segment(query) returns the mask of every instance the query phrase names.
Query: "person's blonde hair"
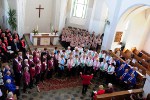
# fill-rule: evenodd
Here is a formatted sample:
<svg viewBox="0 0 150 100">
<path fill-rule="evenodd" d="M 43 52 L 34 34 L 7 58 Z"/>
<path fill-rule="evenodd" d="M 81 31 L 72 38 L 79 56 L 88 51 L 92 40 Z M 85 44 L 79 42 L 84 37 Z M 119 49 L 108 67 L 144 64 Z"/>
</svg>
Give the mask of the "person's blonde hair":
<svg viewBox="0 0 150 100">
<path fill-rule="evenodd" d="M 100 84 L 99 89 L 103 89 L 104 88 L 102 84 L 101 86 Z"/>
<path fill-rule="evenodd" d="M 7 95 L 7 97 L 8 99 L 13 97 L 13 93 L 11 92 L 10 91 Z"/>
</svg>

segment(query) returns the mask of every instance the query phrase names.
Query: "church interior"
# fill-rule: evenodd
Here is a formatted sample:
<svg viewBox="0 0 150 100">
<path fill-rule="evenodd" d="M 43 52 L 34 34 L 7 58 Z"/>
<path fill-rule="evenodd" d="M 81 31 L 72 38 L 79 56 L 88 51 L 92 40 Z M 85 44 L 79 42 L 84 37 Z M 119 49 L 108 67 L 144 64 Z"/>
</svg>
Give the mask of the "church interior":
<svg viewBox="0 0 150 100">
<path fill-rule="evenodd" d="M 0 100 L 150 100 L 150 24 L 150 0 L 0 0 Z"/>
</svg>

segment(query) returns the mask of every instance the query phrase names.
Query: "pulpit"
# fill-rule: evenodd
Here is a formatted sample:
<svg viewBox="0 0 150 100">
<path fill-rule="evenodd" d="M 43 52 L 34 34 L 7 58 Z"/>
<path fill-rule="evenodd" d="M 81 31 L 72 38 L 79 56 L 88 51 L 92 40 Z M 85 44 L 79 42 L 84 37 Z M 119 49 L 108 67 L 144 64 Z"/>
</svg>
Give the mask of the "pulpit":
<svg viewBox="0 0 150 100">
<path fill-rule="evenodd" d="M 59 35 L 58 34 L 50 33 L 39 33 L 35 35 L 33 34 L 35 33 L 30 33 L 30 40 L 33 44 L 34 46 L 38 46 L 36 45 L 41 46 L 47 46 L 52 44 L 53 45 L 57 45 L 59 41 Z"/>
</svg>

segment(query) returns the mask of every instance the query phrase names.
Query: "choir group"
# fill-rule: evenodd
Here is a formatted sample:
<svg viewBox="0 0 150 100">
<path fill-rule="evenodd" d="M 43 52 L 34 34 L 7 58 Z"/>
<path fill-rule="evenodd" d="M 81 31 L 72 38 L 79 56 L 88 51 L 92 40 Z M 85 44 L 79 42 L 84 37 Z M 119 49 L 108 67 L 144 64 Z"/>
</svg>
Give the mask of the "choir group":
<svg viewBox="0 0 150 100">
<path fill-rule="evenodd" d="M 77 47 L 75 47 L 72 51 L 70 46 L 65 50 L 58 50 L 56 46 L 54 50 L 49 52 L 45 47 L 43 51 L 38 51 L 37 47 L 30 55 L 29 51 L 25 50 L 25 44 L 23 39 L 20 40 L 17 34 L 15 33 L 11 35 L 6 29 L 6 33 L 1 33 L 1 55 L 5 60 L 3 61 L 7 61 L 11 54 L 7 51 L 7 46 L 11 45 L 11 48 L 14 52 L 12 68 L 14 70 L 11 70 L 11 66 L 7 65 L 5 65 L 3 70 L 0 74 L 3 78 L 4 84 L 5 82 L 5 87 L 7 90 L 12 92 L 18 96 L 19 96 L 19 88 L 21 84 L 21 80 L 23 79 L 23 91 L 26 92 L 27 87 L 31 88 L 35 85 L 38 85 L 41 80 L 42 83 L 45 79 L 49 79 L 51 78 L 55 75 L 59 78 L 68 77 L 79 76 L 80 72 L 84 73 L 88 72 L 89 73 L 93 73 L 95 77 L 105 78 L 107 83 L 111 82 L 112 83 L 117 80 L 119 80 L 119 83 L 123 84 L 128 87 L 133 89 L 136 84 L 137 71 L 136 73 L 137 68 L 133 67 L 134 68 L 130 68 L 127 62 L 121 63 L 118 59 L 111 57 L 111 55 L 106 51 L 102 51 L 99 53 L 94 50 L 90 50 L 81 46 Z M 91 38 L 89 36 L 83 33 L 81 37 Z M 71 36 L 77 36 L 75 39 L 77 39 L 78 35 L 73 34 L 69 35 L 68 33 L 69 38 Z M 14 43 L 13 44 L 9 44 L 9 39 L 10 40 L 14 41 L 10 43 Z M 65 29 L 62 31 L 69 31 L 71 30 Z M 63 32 L 63 35 L 67 33 Z M 6 41 L 6 39 L 8 41 L 8 45 Z M 13 37 L 14 35 L 14 38 L 10 38 Z M 7 39 L 4 38 L 7 37 Z M 83 40 L 85 39 L 80 39 Z M 70 40 L 73 41 L 75 40 Z"/>
<path fill-rule="evenodd" d="M 14 54 L 16 54 L 20 51 L 25 52 L 25 42 L 23 38 L 20 39 L 18 34 L 16 32 L 12 33 L 11 32 L 11 31 L 7 29 L 4 31 L 3 32 L 1 28 L 0 31 L 0 55 L 1 59 L 3 62 L 7 62 L 11 59 L 13 58 Z"/>
<path fill-rule="evenodd" d="M 72 48 L 77 47 L 81 47 L 90 49 L 94 50 L 92 49 L 98 50 L 96 49 L 100 48 L 102 40 L 103 35 L 100 35 L 96 36 L 94 31 L 91 35 L 87 30 L 83 29 L 76 28 L 70 27 L 66 28 L 65 27 L 62 31 L 61 37 L 60 41 L 61 39 L 61 43 L 64 47 L 71 46 Z"/>
<path fill-rule="evenodd" d="M 23 38 L 20 39 L 18 34 L 17 32 L 13 32 L 13 33 L 8 29 L 4 30 L 0 29 L 0 60 L 1 58 L 0 65 L 0 95 L 1 93 L 0 98 L 1 100 L 5 100 L 6 96 L 7 98 L 7 89 L 8 91 L 9 92 L 11 92 L 10 91 L 18 95 L 19 95 L 19 86 L 16 86 L 16 82 L 19 82 L 17 81 L 16 81 L 18 76 L 16 74 L 14 78 L 14 76 L 13 72 L 14 72 L 19 69 L 16 69 L 12 70 L 12 68 L 7 64 L 3 70 L 3 68 L 2 64 L 10 62 L 10 64 L 12 60 L 18 52 L 21 52 L 21 54 L 26 52 L 25 46 L 25 42 Z M 11 94 L 13 93 L 8 93 L 9 97 L 14 95 Z M 20 65 L 19 65 L 21 61 L 18 61 L 18 66 L 22 66 Z M 20 53 L 19 54 L 20 56 Z"/>
</svg>

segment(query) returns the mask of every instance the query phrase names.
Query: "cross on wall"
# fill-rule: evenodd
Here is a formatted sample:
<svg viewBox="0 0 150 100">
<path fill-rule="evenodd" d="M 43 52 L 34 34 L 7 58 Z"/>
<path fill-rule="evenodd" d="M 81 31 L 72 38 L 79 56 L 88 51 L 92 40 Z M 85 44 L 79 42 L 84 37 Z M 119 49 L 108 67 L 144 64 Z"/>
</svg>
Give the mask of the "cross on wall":
<svg viewBox="0 0 150 100">
<path fill-rule="evenodd" d="M 39 5 L 39 8 L 35 8 L 39 10 L 39 19 L 41 14 L 41 10 L 44 10 L 45 9 L 40 6 L 42 5 Z"/>
</svg>

